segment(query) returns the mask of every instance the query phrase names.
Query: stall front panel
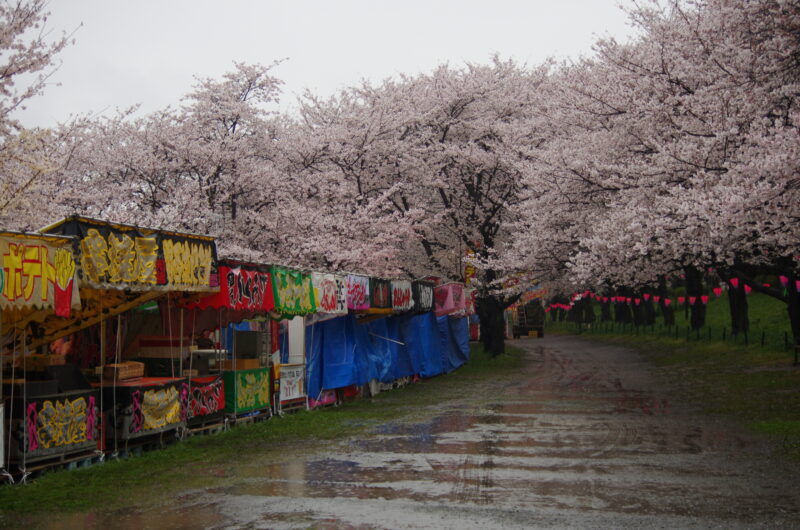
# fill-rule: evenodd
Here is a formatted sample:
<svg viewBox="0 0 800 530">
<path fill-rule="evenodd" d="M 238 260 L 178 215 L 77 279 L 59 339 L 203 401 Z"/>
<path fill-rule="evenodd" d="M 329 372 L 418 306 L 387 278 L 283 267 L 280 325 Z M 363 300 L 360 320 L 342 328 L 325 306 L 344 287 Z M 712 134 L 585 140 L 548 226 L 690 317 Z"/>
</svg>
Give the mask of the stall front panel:
<svg viewBox="0 0 800 530">
<path fill-rule="evenodd" d="M 69 317 L 72 310 L 81 308 L 77 280 L 77 266 L 72 252 L 73 238 L 9 232 L 0 232 L 0 314 L 5 322 L 23 319 L 32 312 L 41 311 L 43 315 L 52 314 L 63 317 Z"/>
<path fill-rule="evenodd" d="M 225 413 L 236 414 L 270 408 L 270 371 L 268 367 L 255 369 L 230 371 L 223 372 L 224 386 L 226 395 L 225 408 Z"/>
<path fill-rule="evenodd" d="M 347 306 L 349 310 L 359 311 L 370 309 L 370 286 L 369 277 L 357 275 L 348 275 L 346 279 L 347 293 Z"/>
<path fill-rule="evenodd" d="M 188 383 L 185 378 L 156 378 L 144 377 L 135 379 L 118 381 L 115 386 L 108 382 L 103 382 L 104 404 L 109 410 L 108 415 L 109 423 L 106 429 L 106 439 L 110 445 L 115 439 L 124 441 L 179 428 L 185 426 L 187 414 Z M 116 411 L 112 408 L 116 398 Z"/>
<path fill-rule="evenodd" d="M 79 257 L 79 275 L 82 287 L 90 287 L 96 289 L 127 289 L 135 291 L 165 290 L 180 291 L 213 291 L 219 288 L 216 246 L 212 237 L 163 231 L 81 217 L 71 217 L 42 230 L 46 232 L 75 236 L 76 253 Z"/>
<path fill-rule="evenodd" d="M 10 401 L 9 410 L 14 409 L 10 424 L 11 436 L 8 455 L 11 462 L 20 465 L 24 462 L 32 462 L 85 451 L 90 451 L 96 448 L 100 425 L 98 392 L 94 390 L 78 390 L 69 392 L 56 392 L 40 395 L 17 397 Z M 31 386 L 30 391 L 36 395 L 35 388 Z M 21 386 L 17 391 L 22 392 Z"/>
<path fill-rule="evenodd" d="M 284 316 L 300 316 L 316 312 L 316 307 L 311 275 L 281 267 L 271 267 L 272 276 L 275 311 Z"/>
<path fill-rule="evenodd" d="M 222 419 L 225 406 L 225 390 L 223 377 L 220 373 L 213 375 L 192 377 L 189 384 L 187 421 L 190 426 L 205 424 Z"/>
</svg>

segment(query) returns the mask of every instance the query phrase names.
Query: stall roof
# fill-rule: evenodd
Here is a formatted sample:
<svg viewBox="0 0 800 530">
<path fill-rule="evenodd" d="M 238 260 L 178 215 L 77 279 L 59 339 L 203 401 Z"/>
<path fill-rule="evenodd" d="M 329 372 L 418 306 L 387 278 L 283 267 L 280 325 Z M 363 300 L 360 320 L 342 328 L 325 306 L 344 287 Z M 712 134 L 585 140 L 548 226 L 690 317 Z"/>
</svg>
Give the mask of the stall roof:
<svg viewBox="0 0 800 530">
<path fill-rule="evenodd" d="M 96 289 L 122 289 L 134 291 L 213 292 L 218 290 L 216 245 L 213 237 L 109 222 L 82 216 L 72 216 L 44 228 L 45 232 L 76 236 L 74 250 L 79 263 L 79 279 L 81 287 L 88 287 Z"/>
</svg>

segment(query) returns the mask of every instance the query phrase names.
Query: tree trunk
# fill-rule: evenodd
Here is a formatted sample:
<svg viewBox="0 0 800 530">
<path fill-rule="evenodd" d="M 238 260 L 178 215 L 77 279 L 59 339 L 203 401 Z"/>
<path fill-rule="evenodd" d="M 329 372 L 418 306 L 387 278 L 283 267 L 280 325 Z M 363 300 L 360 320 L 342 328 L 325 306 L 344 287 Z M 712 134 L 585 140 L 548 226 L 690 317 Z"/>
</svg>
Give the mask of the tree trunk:
<svg viewBox="0 0 800 530">
<path fill-rule="evenodd" d="M 789 314 L 791 330 L 793 335 L 795 352 L 796 354 L 799 347 L 800 349 L 800 294 L 797 289 L 796 284 L 798 277 L 794 274 L 790 274 L 787 289 L 787 309 Z"/>
<path fill-rule="evenodd" d="M 668 297 L 666 279 L 662 276 L 659 280 L 658 293 L 661 301 L 660 304 L 665 327 L 671 327 L 675 325 L 675 316 L 673 307 L 665 304 L 664 301 Z"/>
<path fill-rule="evenodd" d="M 501 300 L 491 297 L 478 298 L 476 302 L 476 311 L 480 319 L 480 334 L 484 350 L 493 358 L 505 352 L 505 323 L 504 312 L 506 308 L 506 304 Z"/>
<path fill-rule="evenodd" d="M 730 312 L 732 335 L 737 336 L 741 333 L 745 333 L 749 331 L 749 322 L 747 297 L 741 284 L 735 288 L 730 284 L 728 292 L 729 306 Z"/>
<path fill-rule="evenodd" d="M 612 315 L 611 311 L 610 302 L 601 302 L 601 321 L 608 322 L 612 320 Z"/>
<path fill-rule="evenodd" d="M 703 278 L 701 273 L 696 267 L 685 267 L 687 302 L 690 306 L 691 316 L 690 321 L 692 330 L 697 330 L 703 327 L 705 323 L 706 307 L 701 301 L 701 296 L 705 294 L 703 287 Z M 695 304 L 689 304 L 689 296 L 695 298 Z"/>
</svg>

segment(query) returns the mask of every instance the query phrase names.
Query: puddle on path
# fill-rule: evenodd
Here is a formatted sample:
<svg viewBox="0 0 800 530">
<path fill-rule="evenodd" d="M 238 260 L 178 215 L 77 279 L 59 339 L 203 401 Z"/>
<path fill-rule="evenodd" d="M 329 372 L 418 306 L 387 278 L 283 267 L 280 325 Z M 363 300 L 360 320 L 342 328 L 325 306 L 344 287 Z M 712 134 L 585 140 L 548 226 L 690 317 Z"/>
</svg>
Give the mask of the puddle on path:
<svg viewBox="0 0 800 530">
<path fill-rule="evenodd" d="M 236 467 L 236 477 L 214 490 L 187 491 L 167 506 L 127 513 L 84 515 L 52 523 L 51 528 L 277 528 L 510 528 L 552 527 L 765 528 L 796 527 L 800 518 L 800 491 L 797 480 L 765 458 L 766 448 L 743 435 L 674 403 L 669 391 L 659 390 L 645 367 L 633 353 L 618 348 L 590 345 L 568 337 L 520 341 L 531 357 L 528 368 L 513 381 L 480 387 L 457 403 L 446 404 L 430 421 L 382 425 L 371 435 L 331 445 L 321 453 L 286 454 L 282 462 L 255 460 Z"/>
</svg>

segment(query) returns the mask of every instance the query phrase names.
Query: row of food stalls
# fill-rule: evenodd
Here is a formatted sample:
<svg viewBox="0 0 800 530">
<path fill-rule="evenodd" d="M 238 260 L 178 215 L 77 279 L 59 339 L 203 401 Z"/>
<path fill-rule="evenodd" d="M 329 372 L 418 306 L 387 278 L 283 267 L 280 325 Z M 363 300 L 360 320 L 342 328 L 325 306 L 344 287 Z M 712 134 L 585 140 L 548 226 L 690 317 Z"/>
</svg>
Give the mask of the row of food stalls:
<svg viewBox="0 0 800 530">
<path fill-rule="evenodd" d="M 454 370 L 468 359 L 467 315 L 471 312 L 471 297 L 461 284 L 367 277 L 363 275 L 308 272 L 217 257 L 215 241 L 210 237 L 112 223 L 84 217 L 71 217 L 35 233 L 0 232 L 0 365 L 2 372 L 0 395 L 0 461 L 10 481 L 38 468 L 92 455 L 118 454 L 154 438 L 174 437 L 256 416 L 267 416 L 293 408 L 322 406 L 369 391 L 374 393 L 417 377 L 430 377 Z"/>
</svg>

